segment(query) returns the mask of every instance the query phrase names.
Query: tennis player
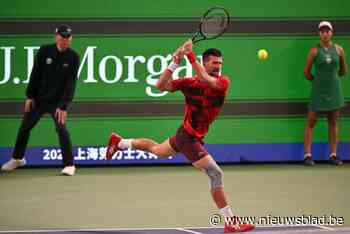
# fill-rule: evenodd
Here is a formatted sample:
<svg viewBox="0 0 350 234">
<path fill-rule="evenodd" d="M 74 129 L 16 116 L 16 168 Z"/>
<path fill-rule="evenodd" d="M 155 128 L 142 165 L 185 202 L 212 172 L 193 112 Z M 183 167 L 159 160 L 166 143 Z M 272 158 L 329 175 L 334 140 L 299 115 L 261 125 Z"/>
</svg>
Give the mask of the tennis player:
<svg viewBox="0 0 350 234">
<path fill-rule="evenodd" d="M 340 114 L 340 109 L 345 106 L 344 97 L 342 92 L 340 76 L 345 76 L 347 72 L 347 67 L 344 49 L 339 45 L 332 42 L 333 31 L 333 27 L 329 21 L 323 21 L 319 23 L 318 27 L 320 39 L 320 43 L 311 49 L 307 58 L 304 70 L 305 77 L 312 82 L 312 88 L 311 97 L 307 119 L 304 132 L 304 163 L 311 166 L 314 165 L 311 152 L 312 132 L 317 120 L 318 115 L 322 112 L 327 115 L 328 125 L 328 130 L 330 149 L 329 162 L 335 165 L 342 165 L 343 163 L 337 155 L 338 133 L 337 120 Z M 311 69 L 314 64 L 315 70 L 315 74 L 311 74 Z"/>
<path fill-rule="evenodd" d="M 210 180 L 212 197 L 220 212 L 225 218 L 225 223 L 224 230 L 226 233 L 247 231 L 253 229 L 255 225 L 243 223 L 239 217 L 234 215 L 228 203 L 227 195 L 224 190 L 223 177 L 223 172 L 211 155 L 205 150 L 203 139 L 207 133 L 210 125 L 215 119 L 219 113 L 224 103 L 225 98 L 230 82 L 228 76 L 220 75 L 223 61 L 221 53 L 218 49 L 208 49 L 203 54 L 203 65 L 198 62 L 195 54 L 192 49 L 194 44 L 189 40 L 175 51 L 172 62 L 160 77 L 156 85 L 159 90 L 172 92 L 181 91 L 185 97 L 186 106 L 184 119 L 182 124 L 178 129 L 175 135 L 167 139 L 162 143 L 159 144 L 150 139 L 125 139 L 113 132 L 109 139 L 106 157 L 109 161 L 117 151 L 131 148 L 150 152 L 161 157 L 167 157 L 175 154 L 179 152 L 184 154 L 191 163 L 195 167 L 207 174 Z M 171 79 L 172 73 L 179 65 L 184 57 L 186 55 L 197 75 L 190 78 L 180 78 L 176 80 Z"/>
</svg>

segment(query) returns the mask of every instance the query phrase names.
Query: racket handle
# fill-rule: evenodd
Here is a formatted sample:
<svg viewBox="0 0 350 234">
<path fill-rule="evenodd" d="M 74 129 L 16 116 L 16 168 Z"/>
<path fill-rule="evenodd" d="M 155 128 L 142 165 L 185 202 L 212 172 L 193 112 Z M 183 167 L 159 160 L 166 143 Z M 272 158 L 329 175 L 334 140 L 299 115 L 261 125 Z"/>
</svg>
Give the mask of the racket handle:
<svg viewBox="0 0 350 234">
<path fill-rule="evenodd" d="M 194 45 L 197 41 L 199 41 L 195 39 L 198 37 L 199 33 L 199 32 L 198 30 L 196 33 L 195 32 L 191 39 Z"/>
</svg>

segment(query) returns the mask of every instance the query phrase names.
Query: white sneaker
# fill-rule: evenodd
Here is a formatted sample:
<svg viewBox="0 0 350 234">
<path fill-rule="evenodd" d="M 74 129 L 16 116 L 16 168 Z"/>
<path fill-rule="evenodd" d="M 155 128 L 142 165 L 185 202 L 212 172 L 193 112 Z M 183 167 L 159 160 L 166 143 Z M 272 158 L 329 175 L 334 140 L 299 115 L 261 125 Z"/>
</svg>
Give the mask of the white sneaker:
<svg viewBox="0 0 350 234">
<path fill-rule="evenodd" d="M 24 166 L 26 164 L 26 160 L 24 158 L 22 159 L 13 159 L 13 158 L 7 162 L 6 163 L 2 165 L 1 170 L 5 172 L 9 172 L 15 170 L 16 168 Z"/>
<path fill-rule="evenodd" d="M 65 166 L 61 172 L 62 175 L 71 176 L 73 176 L 75 174 L 75 170 L 76 170 L 75 166 L 66 166 L 66 168 Z"/>
</svg>

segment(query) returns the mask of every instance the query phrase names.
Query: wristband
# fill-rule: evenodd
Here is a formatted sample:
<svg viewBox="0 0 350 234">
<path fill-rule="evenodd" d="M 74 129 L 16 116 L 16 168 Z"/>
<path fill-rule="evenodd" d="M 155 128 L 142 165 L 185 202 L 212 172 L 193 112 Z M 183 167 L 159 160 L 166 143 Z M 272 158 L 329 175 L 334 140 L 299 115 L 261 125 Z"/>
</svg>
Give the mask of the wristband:
<svg viewBox="0 0 350 234">
<path fill-rule="evenodd" d="M 174 70 L 178 68 L 179 64 L 175 63 L 176 62 L 171 62 L 167 68 L 169 71 L 174 72 Z"/>
<path fill-rule="evenodd" d="M 196 60 L 196 56 L 194 52 L 189 52 L 191 53 L 187 54 L 187 57 L 190 63 L 193 64 Z"/>
</svg>

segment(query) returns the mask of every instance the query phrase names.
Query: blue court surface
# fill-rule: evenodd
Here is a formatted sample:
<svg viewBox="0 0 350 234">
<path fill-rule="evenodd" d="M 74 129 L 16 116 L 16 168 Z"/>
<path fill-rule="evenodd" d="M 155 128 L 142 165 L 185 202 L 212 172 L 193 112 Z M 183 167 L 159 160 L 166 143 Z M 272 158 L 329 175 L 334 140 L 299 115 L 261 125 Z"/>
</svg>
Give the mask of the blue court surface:
<svg viewBox="0 0 350 234">
<path fill-rule="evenodd" d="M 223 227 L 190 227 L 188 228 L 165 228 L 133 229 L 129 229 L 125 228 L 121 229 L 75 229 L 69 230 L 35 230 L 7 231 L 0 231 L 1 234 L 23 234 L 27 233 L 50 234 L 80 234 L 78 233 L 87 234 L 185 234 L 189 233 L 196 234 L 210 234 L 223 233 Z M 330 234 L 346 234 L 350 233 L 350 227 L 330 227 L 320 226 L 314 225 L 316 226 L 274 226 L 270 227 L 264 226 L 258 226 L 253 230 L 245 233 L 260 233 L 264 234 L 268 233 L 277 234 L 299 234 L 306 233 L 317 234 L 321 233 Z"/>
</svg>

